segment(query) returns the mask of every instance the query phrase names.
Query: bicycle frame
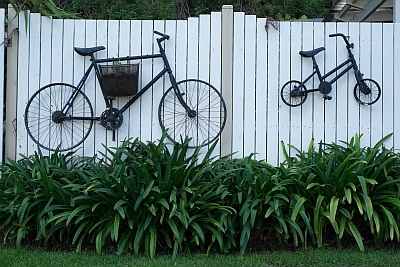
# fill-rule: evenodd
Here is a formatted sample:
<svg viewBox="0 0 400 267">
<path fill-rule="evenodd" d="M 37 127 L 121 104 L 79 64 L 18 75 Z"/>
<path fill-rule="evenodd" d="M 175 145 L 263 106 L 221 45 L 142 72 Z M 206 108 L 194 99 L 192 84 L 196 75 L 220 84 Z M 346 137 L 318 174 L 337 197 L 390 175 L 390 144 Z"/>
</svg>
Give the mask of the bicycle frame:
<svg viewBox="0 0 400 267">
<path fill-rule="evenodd" d="M 301 82 L 301 85 L 305 85 L 313 76 L 317 74 L 320 83 L 321 82 L 322 82 L 336 72 L 342 69 L 342 71 L 338 74 L 331 80 L 329 81 L 330 85 L 334 83 L 345 74 L 352 69 L 354 69 L 355 73 L 355 77 L 358 84 L 360 84 L 361 78 L 360 79 L 360 74 L 356 61 L 349 47 L 347 47 L 348 53 L 349 58 L 336 67 L 331 70 L 327 73 L 323 75 L 321 73 L 318 65 L 314 57 L 312 57 L 314 70 L 306 79 Z M 304 91 L 305 92 L 315 92 L 320 90 L 318 89 L 309 89 Z"/>
<path fill-rule="evenodd" d="M 103 87 L 100 70 L 98 64 L 102 63 L 120 61 L 136 60 L 149 59 L 153 59 L 162 58 L 164 64 L 164 68 L 144 86 L 143 86 L 139 92 L 130 99 L 120 110 L 121 114 L 125 111 L 163 76 L 168 72 L 170 82 L 179 101 L 184 108 L 187 112 L 191 112 L 191 110 L 184 100 L 180 92 L 175 78 L 173 74 L 168 60 L 163 47 L 160 43 L 167 37 L 163 36 L 162 38 L 157 38 L 156 40 L 159 47 L 159 54 L 131 56 L 113 58 L 109 58 L 97 59 L 92 53 L 90 56 L 91 63 L 85 72 L 83 76 L 76 87 L 77 87 L 78 91 L 70 97 L 65 105 L 61 111 L 65 113 L 71 106 L 77 96 L 79 91 L 81 91 L 85 83 L 94 68 L 96 77 L 99 82 L 101 89 Z M 69 117 L 64 119 L 70 119 L 93 120 L 99 121 L 101 117 Z M 102 89 L 103 98 L 106 104 L 107 109 L 112 108 L 112 103 L 110 99 L 105 96 Z"/>
</svg>

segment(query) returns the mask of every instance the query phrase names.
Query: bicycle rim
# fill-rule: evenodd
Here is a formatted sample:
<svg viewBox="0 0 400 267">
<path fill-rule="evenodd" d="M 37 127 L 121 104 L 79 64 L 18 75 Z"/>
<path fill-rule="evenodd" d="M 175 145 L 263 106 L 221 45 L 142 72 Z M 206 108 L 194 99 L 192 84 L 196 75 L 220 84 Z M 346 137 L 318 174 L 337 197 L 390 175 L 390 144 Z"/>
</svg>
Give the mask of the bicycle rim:
<svg viewBox="0 0 400 267">
<path fill-rule="evenodd" d="M 377 102 L 379 99 L 381 95 L 381 90 L 379 85 L 375 80 L 369 79 L 362 79 L 361 82 L 365 84 L 365 85 L 370 91 L 367 93 L 363 93 L 358 83 L 355 85 L 354 90 L 354 96 L 359 103 L 363 105 L 371 105 Z"/>
<path fill-rule="evenodd" d="M 192 79 L 182 81 L 177 84 L 181 95 L 186 104 L 195 112 L 195 116 L 189 114 L 179 101 L 173 87 L 169 88 L 164 94 L 161 100 L 158 113 L 160 125 L 163 131 L 167 131 L 167 137 L 175 143 L 180 143 L 186 138 L 190 138 L 189 147 L 193 148 L 207 145 L 216 140 L 224 128 L 226 121 L 226 105 L 220 93 L 211 85 L 206 82 Z"/>
<path fill-rule="evenodd" d="M 28 134 L 33 141 L 42 148 L 52 151 L 66 151 L 77 147 L 86 139 L 90 132 L 93 124 L 93 120 L 72 119 L 75 117 L 93 117 L 93 110 L 90 102 L 86 95 L 75 87 L 68 84 L 58 83 L 48 85 L 40 89 L 30 99 L 26 107 L 24 121 Z M 74 101 L 64 113 L 61 112 L 68 100 L 75 92 L 77 95 Z M 61 119 L 56 120 L 54 116 L 58 114 Z"/>
<path fill-rule="evenodd" d="M 305 102 L 307 98 L 306 87 L 300 83 L 301 82 L 295 80 L 291 80 L 284 84 L 281 90 L 281 98 L 283 102 L 287 105 L 291 107 L 296 107 L 301 105 Z M 298 95 L 292 95 L 294 91 L 296 91 L 297 89 Z"/>
</svg>

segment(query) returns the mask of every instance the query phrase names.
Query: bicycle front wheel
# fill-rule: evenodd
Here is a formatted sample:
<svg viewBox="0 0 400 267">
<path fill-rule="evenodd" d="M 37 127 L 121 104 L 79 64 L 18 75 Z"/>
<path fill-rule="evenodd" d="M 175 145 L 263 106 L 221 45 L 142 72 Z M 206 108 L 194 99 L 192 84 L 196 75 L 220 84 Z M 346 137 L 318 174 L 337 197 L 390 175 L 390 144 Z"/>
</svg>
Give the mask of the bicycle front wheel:
<svg viewBox="0 0 400 267">
<path fill-rule="evenodd" d="M 363 105 L 371 105 L 377 102 L 381 95 L 381 89 L 378 83 L 375 81 L 371 79 L 363 79 L 362 78 L 361 83 L 363 83 L 365 87 L 363 91 L 360 87 L 358 83 L 357 83 L 354 88 L 354 96 L 359 103 Z"/>
<path fill-rule="evenodd" d="M 41 88 L 29 100 L 25 110 L 25 115 L 24 119 L 26 128 L 29 136 L 39 147 L 52 151 L 65 151 L 75 148 L 83 142 L 89 134 L 92 128 L 93 120 L 83 118 L 93 118 L 93 111 L 92 106 L 87 96 L 81 91 L 72 85 L 60 83 L 54 83 Z M 73 95 L 75 98 L 71 99 Z M 66 104 L 71 101 L 69 105 Z"/>
<path fill-rule="evenodd" d="M 163 131 L 166 131 L 168 138 L 175 143 L 183 141 L 186 137 L 190 138 L 189 147 L 193 148 L 207 145 L 214 141 L 221 133 L 225 125 L 227 112 L 225 103 L 220 93 L 210 84 L 200 80 L 190 79 L 176 83 L 180 92 L 175 92 L 174 88 L 170 87 L 164 94 L 160 102 L 158 113 L 160 125 Z M 185 102 L 191 110 L 189 113 L 180 102 L 176 93 L 180 94 Z"/>
</svg>

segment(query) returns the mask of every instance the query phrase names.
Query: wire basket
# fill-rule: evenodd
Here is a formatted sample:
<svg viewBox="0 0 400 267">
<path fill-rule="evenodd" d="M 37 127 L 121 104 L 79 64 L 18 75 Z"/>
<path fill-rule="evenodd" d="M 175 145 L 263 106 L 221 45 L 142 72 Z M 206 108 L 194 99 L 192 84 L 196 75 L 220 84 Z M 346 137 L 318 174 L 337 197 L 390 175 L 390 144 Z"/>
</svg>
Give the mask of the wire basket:
<svg viewBox="0 0 400 267">
<path fill-rule="evenodd" d="M 104 95 L 109 96 L 132 96 L 138 93 L 138 81 L 139 67 L 139 63 L 135 64 L 120 64 L 119 62 L 111 65 L 100 65 L 100 69 L 102 84 L 102 88 Z"/>
</svg>

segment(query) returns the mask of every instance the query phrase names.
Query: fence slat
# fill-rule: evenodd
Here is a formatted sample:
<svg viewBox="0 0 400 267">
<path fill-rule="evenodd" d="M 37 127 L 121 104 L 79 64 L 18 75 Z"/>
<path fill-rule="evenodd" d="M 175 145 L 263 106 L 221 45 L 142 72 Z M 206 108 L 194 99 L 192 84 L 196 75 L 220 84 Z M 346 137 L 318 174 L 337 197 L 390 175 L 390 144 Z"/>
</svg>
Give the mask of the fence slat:
<svg viewBox="0 0 400 267">
<path fill-rule="evenodd" d="M 18 58 L 18 62 L 25 62 L 25 64 L 18 64 L 18 86 L 25 88 L 25 90 L 29 90 L 29 80 L 28 76 L 29 72 L 29 46 L 30 44 L 29 39 L 30 33 L 28 29 L 24 32 L 25 26 L 25 18 L 20 15 L 19 20 L 20 29 L 22 29 L 19 35 Z M 18 145 L 16 150 L 17 154 L 24 153 L 26 150 L 27 140 L 28 136 L 26 130 L 20 133 L 22 134 L 17 135 L 17 143 Z M 22 95 L 18 93 L 17 110 L 17 116 L 24 114 L 25 106 L 28 101 L 28 91 Z M 17 129 L 25 129 L 23 117 L 21 119 L 17 119 Z M 48 77 L 50 75 L 50 71 L 46 71 Z M 46 45 L 47 44 L 42 44 L 42 47 Z"/>
<path fill-rule="evenodd" d="M 243 149 L 243 132 L 244 128 L 243 123 L 244 118 L 243 117 L 244 105 L 243 101 L 244 95 L 244 56 L 245 42 L 244 35 L 245 17 L 244 13 L 234 13 L 234 30 L 233 65 L 234 63 L 233 72 L 233 101 L 232 120 L 233 137 L 232 138 L 232 152 L 239 152 L 235 156 L 239 157 L 244 156 Z"/>
<path fill-rule="evenodd" d="M 324 102 L 325 108 L 325 125 L 324 129 L 325 137 L 325 142 L 329 143 L 336 142 L 336 132 L 337 124 L 336 107 L 336 103 L 338 95 L 336 89 L 337 85 L 335 83 L 332 87 L 332 94 L 331 92 L 332 100 L 330 101 L 324 101 L 319 93 L 316 94 L 314 98 L 316 102 L 319 101 L 323 101 Z M 320 38 L 324 38 L 325 42 L 325 50 L 323 54 L 324 63 L 320 62 L 321 58 L 318 59 L 321 65 L 325 65 L 325 73 L 337 66 L 336 51 L 336 41 L 328 37 L 329 34 L 337 32 L 336 25 L 338 24 L 328 23 L 325 26 L 325 34 Z"/>
<path fill-rule="evenodd" d="M 348 137 L 348 132 L 346 127 L 340 127 L 343 125 L 348 125 L 348 121 L 349 107 L 350 103 L 356 104 L 352 91 L 355 83 L 354 74 L 353 70 L 349 70 L 348 74 L 338 79 L 334 85 L 334 88 L 336 88 L 336 98 L 332 101 L 336 102 L 336 141 L 346 141 Z M 348 58 L 347 50 L 345 46 L 344 40 L 340 37 L 335 38 L 329 38 L 330 43 L 335 41 L 332 39 L 336 39 L 336 53 L 332 56 L 336 56 L 336 66 Z M 338 24 L 336 32 L 346 34 L 344 35 L 349 35 L 348 30 L 349 32 L 348 24 Z M 332 78 L 336 75 L 340 73 L 341 69 L 334 74 Z M 327 53 L 331 53 L 335 51 L 327 51 Z M 350 36 L 350 42 L 352 41 L 351 34 Z M 351 137 L 355 134 L 350 134 Z"/>
<path fill-rule="evenodd" d="M 393 133 L 394 129 L 393 121 L 395 116 L 384 116 L 384 114 L 388 114 L 394 110 L 395 101 L 394 97 L 393 84 L 395 75 L 394 74 L 394 58 L 395 56 L 392 42 L 393 40 L 394 32 L 393 34 L 394 29 L 393 24 L 383 24 L 383 35 L 382 40 L 383 44 L 382 53 L 382 59 L 385 63 L 382 66 L 382 82 L 380 85 L 383 92 L 381 98 L 382 96 L 382 102 L 380 103 L 382 107 L 382 133 L 385 137 L 388 134 Z M 394 147 L 393 138 L 385 144 L 389 147 Z"/>
<path fill-rule="evenodd" d="M 255 131 L 256 133 L 255 124 L 255 116 L 256 108 L 255 104 L 256 88 L 256 64 L 256 16 L 251 16 L 249 15 L 245 17 L 245 33 L 244 37 L 246 41 L 245 40 L 244 54 L 245 58 L 244 63 L 244 104 L 243 125 L 244 129 L 243 134 L 243 151 L 244 155 L 248 155 L 252 153 L 256 150 L 255 143 Z"/>
<path fill-rule="evenodd" d="M 360 24 L 360 43 L 359 41 L 360 49 L 360 58 L 359 63 L 361 72 L 364 74 L 364 78 L 371 78 L 371 56 L 372 52 L 371 43 L 372 45 L 371 38 L 371 24 Z M 373 107 L 367 106 L 360 106 L 360 131 L 365 136 L 361 139 L 361 143 L 363 146 L 367 146 L 371 145 L 371 108 Z"/>
<path fill-rule="evenodd" d="M 327 115 L 326 113 L 325 106 L 326 101 L 321 101 L 320 96 L 309 95 L 313 101 L 313 128 L 312 130 L 314 139 L 316 144 L 322 141 L 323 143 L 325 140 L 325 127 L 326 121 L 325 119 Z M 325 38 L 326 34 L 325 31 L 324 24 L 320 23 L 314 23 L 313 28 L 314 35 L 313 40 L 314 48 L 325 47 Z M 326 51 L 324 51 L 317 55 L 316 60 L 318 60 L 321 73 L 325 73 L 326 71 L 325 64 L 323 63 L 325 58 Z M 319 84 L 317 77 L 314 77 L 312 85 L 315 89 Z"/>
<path fill-rule="evenodd" d="M 276 165 L 280 162 L 278 156 L 281 150 L 279 144 L 279 114 L 278 112 L 282 103 L 280 99 L 279 93 L 281 85 L 279 83 L 279 77 L 280 63 L 279 59 L 280 55 L 280 31 L 269 25 L 266 29 L 268 38 L 267 41 L 267 69 L 266 73 L 267 85 L 267 124 L 268 122 L 267 129 L 266 160 L 272 164 Z M 263 154 L 258 156 L 263 157 Z M 284 25 L 279 25 L 280 27 Z"/>
<path fill-rule="evenodd" d="M 252 152 L 257 151 L 255 158 L 265 159 L 267 152 L 267 144 L 266 146 L 267 138 L 267 112 L 268 108 L 267 101 L 267 90 L 268 92 L 267 83 L 267 33 L 265 29 L 266 19 L 257 19 L 256 32 L 257 35 L 256 40 L 256 51 L 255 62 L 256 66 L 255 77 L 255 133 L 255 146 Z M 262 154 L 265 158 L 262 158 Z"/>
<path fill-rule="evenodd" d="M 129 133 L 129 137 L 136 138 L 140 139 L 141 135 L 140 136 L 141 129 L 140 124 L 141 126 L 141 118 L 140 114 L 141 106 L 141 99 L 138 99 L 129 109 L 126 114 L 130 117 Z M 142 24 L 140 20 L 131 21 L 131 33 L 130 50 L 132 55 L 140 55 L 142 52 L 142 37 L 141 32 Z M 143 84 L 142 79 L 142 73 L 143 71 L 142 66 L 142 62 L 138 61 L 139 65 L 139 79 L 138 86 L 140 89 Z"/>
</svg>

